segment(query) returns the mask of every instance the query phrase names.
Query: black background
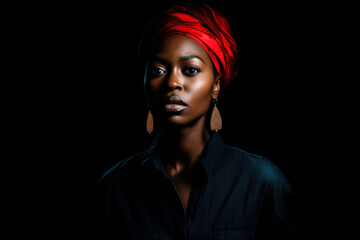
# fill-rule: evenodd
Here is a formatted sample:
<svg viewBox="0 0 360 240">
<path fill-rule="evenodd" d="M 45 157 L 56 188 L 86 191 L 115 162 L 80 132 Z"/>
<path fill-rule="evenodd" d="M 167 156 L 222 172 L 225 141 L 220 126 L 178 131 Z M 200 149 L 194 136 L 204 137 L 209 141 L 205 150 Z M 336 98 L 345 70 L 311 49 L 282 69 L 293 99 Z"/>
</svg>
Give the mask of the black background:
<svg viewBox="0 0 360 240">
<path fill-rule="evenodd" d="M 71 236 L 83 238 L 86 234 L 87 210 L 92 189 L 103 173 L 121 160 L 147 148 L 153 137 L 146 134 L 145 124 L 148 111 L 143 91 L 143 73 L 137 58 L 138 41 L 142 30 L 155 13 L 176 1 L 153 1 L 141 2 L 136 1 L 118 4 L 80 3 L 75 4 L 61 3 L 41 6 L 43 10 L 38 11 L 31 16 L 35 21 L 28 24 L 30 37 L 34 43 L 29 51 L 40 59 L 32 64 L 32 71 L 37 75 L 31 84 L 34 102 L 29 104 L 31 115 L 30 133 L 27 140 L 32 158 L 41 161 L 31 161 L 31 165 L 41 173 L 34 173 L 40 194 L 32 193 L 36 203 L 30 214 L 31 219 L 39 214 L 40 222 L 30 230 L 44 233 L 40 228 L 46 228 L 52 236 Z M 329 52 L 332 21 L 327 15 L 327 5 L 308 2 L 250 3 L 212 0 L 206 2 L 223 13 L 232 27 L 239 47 L 240 59 L 239 74 L 221 98 L 218 106 L 223 118 L 223 128 L 221 134 L 227 143 L 271 159 L 284 173 L 291 183 L 301 206 L 302 229 L 309 239 L 315 236 L 323 236 L 329 227 L 330 218 L 338 214 L 333 205 L 334 201 L 329 189 L 338 188 L 327 176 L 333 149 L 336 130 L 331 126 L 332 110 L 337 103 L 330 91 L 332 78 L 337 74 L 330 64 L 334 56 Z"/>
</svg>

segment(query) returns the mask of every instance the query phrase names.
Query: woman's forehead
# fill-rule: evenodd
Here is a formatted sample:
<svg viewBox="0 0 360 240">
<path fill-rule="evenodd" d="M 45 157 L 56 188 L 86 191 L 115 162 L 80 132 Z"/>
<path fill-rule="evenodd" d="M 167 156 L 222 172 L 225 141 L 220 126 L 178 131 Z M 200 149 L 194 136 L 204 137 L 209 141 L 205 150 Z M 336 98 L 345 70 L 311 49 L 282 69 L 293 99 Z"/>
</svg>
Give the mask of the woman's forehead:
<svg viewBox="0 0 360 240">
<path fill-rule="evenodd" d="M 157 56 L 164 57 L 169 59 L 171 58 L 175 60 L 182 57 L 191 56 L 197 56 L 206 63 L 211 61 L 207 53 L 199 43 L 191 38 L 178 34 L 168 35 L 163 37 L 159 42 L 155 48 L 153 56 Z"/>
</svg>

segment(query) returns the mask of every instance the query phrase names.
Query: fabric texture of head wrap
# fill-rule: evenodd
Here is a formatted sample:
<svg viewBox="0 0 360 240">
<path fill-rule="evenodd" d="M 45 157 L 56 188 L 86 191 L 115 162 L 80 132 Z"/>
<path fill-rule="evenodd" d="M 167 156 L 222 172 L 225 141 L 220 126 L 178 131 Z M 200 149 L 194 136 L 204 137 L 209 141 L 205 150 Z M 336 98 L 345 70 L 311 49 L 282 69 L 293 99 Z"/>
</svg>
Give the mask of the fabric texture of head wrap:
<svg viewBox="0 0 360 240">
<path fill-rule="evenodd" d="M 230 81 L 234 78 L 237 72 L 237 68 L 238 52 L 237 45 L 232 35 L 229 23 L 221 13 L 204 4 L 195 5 L 188 6 L 175 6 L 169 9 L 154 22 L 151 25 L 150 29 L 147 30 L 140 44 L 140 55 L 144 54 L 144 48 L 153 49 L 152 47 L 163 37 L 170 34 L 180 34 L 191 38 L 199 43 L 207 53 L 220 77 L 221 82 L 223 86 L 227 86 Z"/>
</svg>

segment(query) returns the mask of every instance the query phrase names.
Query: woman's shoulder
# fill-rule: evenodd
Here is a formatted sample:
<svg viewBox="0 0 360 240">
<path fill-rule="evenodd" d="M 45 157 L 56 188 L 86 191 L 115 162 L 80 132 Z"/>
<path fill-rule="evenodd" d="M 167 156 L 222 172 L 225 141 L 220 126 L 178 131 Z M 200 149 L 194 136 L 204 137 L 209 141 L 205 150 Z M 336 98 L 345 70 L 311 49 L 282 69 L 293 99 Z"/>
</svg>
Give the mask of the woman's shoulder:
<svg viewBox="0 0 360 240">
<path fill-rule="evenodd" d="M 251 153 L 238 147 L 232 146 L 227 146 L 226 150 L 227 158 L 230 158 L 231 165 L 235 165 L 239 171 L 254 179 L 259 179 L 264 181 L 268 183 L 279 184 L 287 184 L 287 180 L 282 171 L 273 161 L 266 157 L 257 154 Z"/>
<path fill-rule="evenodd" d="M 110 180 L 111 181 L 118 179 L 118 180 L 126 178 L 127 176 L 131 176 L 134 172 L 136 168 L 140 164 L 144 157 L 144 152 L 141 152 L 137 153 L 132 155 L 132 156 L 125 158 L 121 160 L 108 170 L 102 175 L 98 183 Z"/>
</svg>

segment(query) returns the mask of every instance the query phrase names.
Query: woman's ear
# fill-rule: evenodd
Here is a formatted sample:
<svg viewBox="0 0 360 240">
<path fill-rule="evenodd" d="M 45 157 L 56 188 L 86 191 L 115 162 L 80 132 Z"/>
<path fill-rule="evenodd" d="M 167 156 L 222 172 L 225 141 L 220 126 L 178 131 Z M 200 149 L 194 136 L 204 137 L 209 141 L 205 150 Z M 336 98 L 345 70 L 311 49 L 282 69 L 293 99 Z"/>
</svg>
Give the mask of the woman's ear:
<svg viewBox="0 0 360 240">
<path fill-rule="evenodd" d="M 213 88 L 213 93 L 212 95 L 213 99 L 217 99 L 220 92 L 220 79 L 219 74 L 215 79 L 214 85 Z"/>
</svg>

